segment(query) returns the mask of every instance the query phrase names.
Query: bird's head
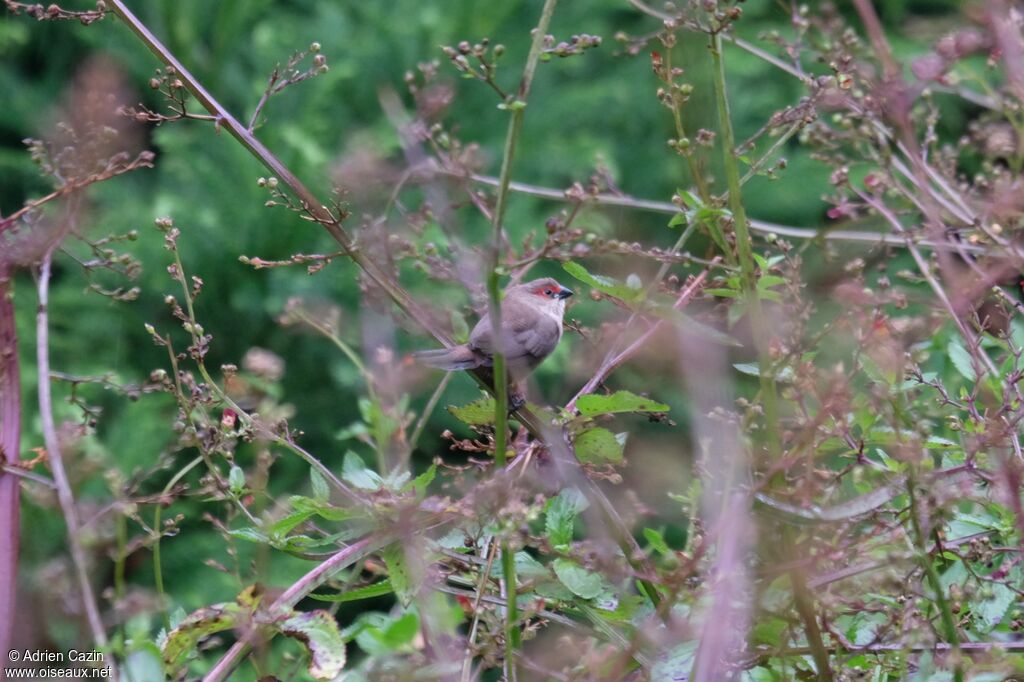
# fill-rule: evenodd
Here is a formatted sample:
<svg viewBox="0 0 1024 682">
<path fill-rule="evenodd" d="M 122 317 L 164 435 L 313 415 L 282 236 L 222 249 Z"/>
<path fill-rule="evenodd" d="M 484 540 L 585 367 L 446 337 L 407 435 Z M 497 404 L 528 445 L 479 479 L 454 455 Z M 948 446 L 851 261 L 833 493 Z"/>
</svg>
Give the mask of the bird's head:
<svg viewBox="0 0 1024 682">
<path fill-rule="evenodd" d="M 571 290 L 563 286 L 552 278 L 540 278 L 515 286 L 509 290 L 508 295 L 522 296 L 532 303 L 544 309 L 556 312 L 560 317 L 564 312 L 566 299 L 574 294 Z"/>
</svg>

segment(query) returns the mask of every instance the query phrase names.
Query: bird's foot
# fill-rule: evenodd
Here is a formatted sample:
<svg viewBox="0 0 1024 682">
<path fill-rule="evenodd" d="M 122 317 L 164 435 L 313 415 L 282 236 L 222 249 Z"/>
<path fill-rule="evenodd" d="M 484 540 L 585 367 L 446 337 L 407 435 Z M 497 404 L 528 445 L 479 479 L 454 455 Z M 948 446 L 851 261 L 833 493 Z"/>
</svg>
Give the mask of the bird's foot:
<svg viewBox="0 0 1024 682">
<path fill-rule="evenodd" d="M 509 415 L 517 411 L 526 405 L 527 402 L 524 394 L 518 393 L 509 393 L 508 400 Z"/>
</svg>

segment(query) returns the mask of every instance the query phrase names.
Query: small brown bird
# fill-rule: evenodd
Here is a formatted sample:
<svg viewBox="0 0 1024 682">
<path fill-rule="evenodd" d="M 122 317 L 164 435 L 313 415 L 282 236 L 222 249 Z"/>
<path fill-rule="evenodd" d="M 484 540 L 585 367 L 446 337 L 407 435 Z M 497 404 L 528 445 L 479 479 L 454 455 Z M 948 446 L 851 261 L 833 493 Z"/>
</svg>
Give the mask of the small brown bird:
<svg viewBox="0 0 1024 682">
<path fill-rule="evenodd" d="M 566 299 L 574 293 L 551 278 L 542 278 L 507 288 L 501 306 L 502 327 L 500 337 L 500 349 L 505 358 L 510 378 L 516 385 L 532 372 L 556 347 L 562 335 Z M 492 366 L 495 346 L 489 314 L 484 314 L 472 330 L 468 343 L 450 348 L 417 352 L 413 355 L 425 365 L 448 371 L 463 370 Z M 521 399 L 521 391 L 516 390 L 513 397 Z"/>
</svg>

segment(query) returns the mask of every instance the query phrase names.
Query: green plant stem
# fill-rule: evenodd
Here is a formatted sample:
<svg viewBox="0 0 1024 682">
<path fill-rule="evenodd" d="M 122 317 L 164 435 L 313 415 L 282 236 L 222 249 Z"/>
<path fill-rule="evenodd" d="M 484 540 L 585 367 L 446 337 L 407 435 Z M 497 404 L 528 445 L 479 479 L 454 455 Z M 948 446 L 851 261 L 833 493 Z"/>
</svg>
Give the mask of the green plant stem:
<svg viewBox="0 0 1024 682">
<path fill-rule="evenodd" d="M 408 442 L 407 448 L 410 453 L 414 450 L 424 430 L 428 420 L 453 376 L 452 372 L 446 372 L 428 400 Z"/>
<path fill-rule="evenodd" d="M 697 187 L 698 193 L 702 201 L 706 204 L 710 201 L 711 197 L 707 182 L 694 156 L 695 151 L 692 147 L 684 154 L 691 176 Z M 680 104 L 674 104 L 672 108 L 673 118 L 676 130 L 677 139 L 682 140 L 688 137 L 683 123 Z M 670 86 L 672 79 L 672 47 L 665 50 L 665 70 L 668 76 Z"/>
<path fill-rule="evenodd" d="M 817 621 L 814 596 L 807 584 L 806 576 L 801 568 L 795 568 L 789 572 L 795 605 L 802 621 L 818 674 L 817 679 L 821 682 L 831 682 L 833 678 L 828 651 L 824 644 L 820 628 Z M 786 557 L 795 557 L 795 544 L 793 538 L 793 528 L 783 528 L 783 542 L 786 549 Z"/>
<path fill-rule="evenodd" d="M 741 270 L 741 275 L 759 359 L 759 376 L 769 449 L 773 460 L 777 460 L 782 454 L 779 430 L 776 381 L 768 370 L 771 363 L 768 330 L 757 289 L 757 277 L 751 237 L 741 191 L 741 178 L 735 151 L 735 139 L 728 102 L 721 36 L 718 32 L 711 34 L 710 47 L 713 63 L 712 72 L 722 140 L 723 160 L 728 190 L 729 206 L 733 216 L 737 256 Z"/>
<path fill-rule="evenodd" d="M 163 505 L 161 500 L 155 505 L 153 529 L 155 536 L 153 546 L 154 580 L 165 630 L 170 631 L 170 622 L 167 610 L 167 602 L 163 580 L 161 557 L 161 545 L 162 533 L 161 526 Z M 161 498 L 166 497 L 177 483 L 190 471 L 204 461 L 203 456 L 197 456 L 171 478 L 162 490 Z"/>
<path fill-rule="evenodd" d="M 115 524 L 115 532 L 117 547 L 117 552 L 114 567 L 114 598 L 115 612 L 119 612 L 123 604 L 125 589 L 125 573 L 127 554 L 127 518 L 124 512 L 117 514 Z M 118 621 L 123 656 L 127 657 L 127 636 L 125 619 L 119 616 Z M 125 677 L 125 682 L 135 682 L 129 667 L 127 665 L 123 670 Z"/>
<path fill-rule="evenodd" d="M 920 521 L 920 511 L 915 490 L 916 486 L 915 474 L 912 467 L 907 477 L 907 488 L 910 506 L 909 514 L 914 535 L 916 556 L 934 593 L 935 602 L 939 610 L 942 626 L 951 649 L 954 660 L 954 682 L 963 682 L 964 678 L 959 636 L 953 614 L 942 587 L 940 577 L 929 556 L 924 533 Z"/>
<path fill-rule="evenodd" d="M 497 470 L 503 470 L 506 462 L 508 407 L 508 379 L 503 348 L 500 284 L 503 226 L 509 195 L 509 187 L 516 148 L 522 125 L 530 89 L 557 0 L 545 0 L 541 15 L 535 30 L 516 98 L 507 104 L 511 115 L 505 141 L 495 207 L 492 217 L 492 263 L 487 282 L 493 343 L 493 364 L 495 399 L 495 465 Z M 502 541 L 501 546 L 503 574 L 506 594 L 505 636 L 506 640 L 505 665 L 507 682 L 513 682 L 516 678 L 515 656 L 521 645 L 516 598 L 516 576 L 514 558 L 507 541 Z"/>
</svg>

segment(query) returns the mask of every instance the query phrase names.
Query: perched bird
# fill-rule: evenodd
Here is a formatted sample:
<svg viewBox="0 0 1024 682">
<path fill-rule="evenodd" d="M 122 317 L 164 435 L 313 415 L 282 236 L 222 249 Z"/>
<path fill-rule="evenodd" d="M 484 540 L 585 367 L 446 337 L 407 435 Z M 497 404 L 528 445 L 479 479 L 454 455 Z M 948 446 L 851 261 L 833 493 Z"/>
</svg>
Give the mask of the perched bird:
<svg viewBox="0 0 1024 682">
<path fill-rule="evenodd" d="M 556 347 L 562 335 L 566 299 L 574 293 L 551 278 L 542 278 L 507 288 L 501 304 L 501 318 L 502 324 L 499 347 L 506 361 L 509 377 L 514 384 L 518 384 L 536 368 Z M 492 366 L 495 346 L 489 314 L 484 314 L 472 330 L 468 343 L 449 348 L 417 352 L 413 355 L 424 365 L 448 371 L 463 370 Z M 521 404 L 522 392 L 513 388 L 513 404 Z"/>
</svg>

